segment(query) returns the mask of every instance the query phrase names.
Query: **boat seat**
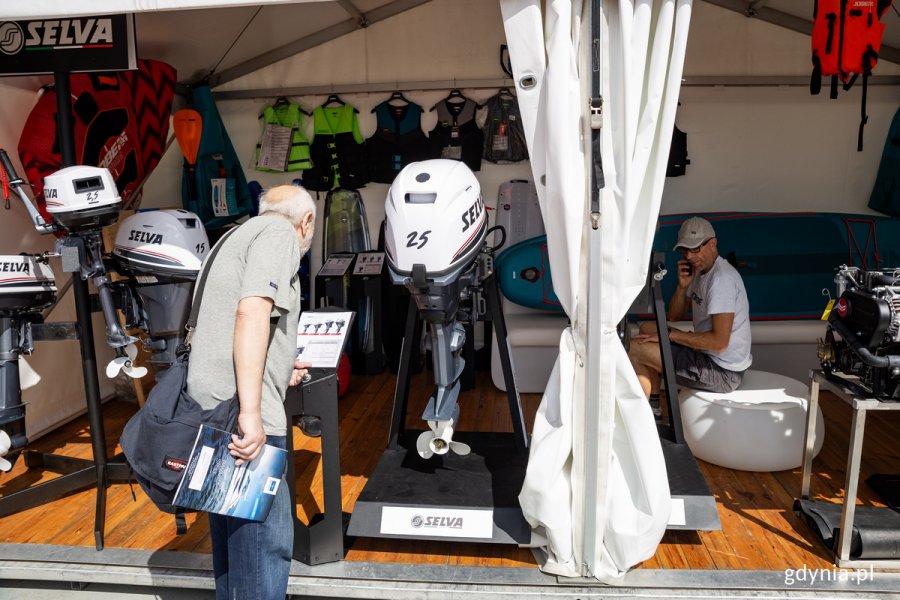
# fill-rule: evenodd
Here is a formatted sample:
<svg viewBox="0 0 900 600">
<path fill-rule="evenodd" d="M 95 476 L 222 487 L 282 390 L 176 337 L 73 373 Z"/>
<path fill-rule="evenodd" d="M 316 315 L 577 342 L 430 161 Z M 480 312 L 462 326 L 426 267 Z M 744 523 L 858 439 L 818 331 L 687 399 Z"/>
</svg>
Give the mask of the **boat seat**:
<svg viewBox="0 0 900 600">
<path fill-rule="evenodd" d="M 766 472 L 792 469 L 801 466 L 809 391 L 808 386 L 802 382 L 780 374 L 750 369 L 746 373 L 738 390 L 726 394 L 683 388 L 678 392 L 685 440 L 696 457 L 713 464 L 732 469 Z M 824 443 L 824 421 L 820 409 L 817 415 L 814 453 L 818 453 Z"/>
</svg>

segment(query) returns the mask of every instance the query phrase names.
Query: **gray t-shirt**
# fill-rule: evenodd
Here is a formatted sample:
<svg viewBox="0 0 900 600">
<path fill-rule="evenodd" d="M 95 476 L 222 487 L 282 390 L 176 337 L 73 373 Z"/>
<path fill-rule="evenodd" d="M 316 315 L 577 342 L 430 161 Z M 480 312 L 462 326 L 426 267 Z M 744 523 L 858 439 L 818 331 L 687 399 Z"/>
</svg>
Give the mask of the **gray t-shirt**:
<svg viewBox="0 0 900 600">
<path fill-rule="evenodd" d="M 197 325 L 192 338 L 188 377 L 188 391 L 203 408 L 212 408 L 217 402 L 230 399 L 235 393 L 236 382 L 233 358 L 233 344 L 236 312 L 239 301 L 247 297 L 264 297 L 273 300 L 272 317 L 273 329 L 263 376 L 261 412 L 266 435 L 283 436 L 288 432 L 283 404 L 296 356 L 297 325 L 300 312 L 300 304 L 298 268 L 302 257 L 296 231 L 287 219 L 276 216 L 259 216 L 250 219 L 229 236 L 219 250 L 207 278 Z"/>
<path fill-rule="evenodd" d="M 749 316 L 749 305 L 742 278 L 735 268 L 720 256 L 716 260 L 710 270 L 693 281 L 687 290 L 691 305 L 693 325 L 696 332 L 707 332 L 712 330 L 711 314 L 734 313 L 734 319 L 728 347 L 721 353 L 707 352 L 718 365 L 725 369 L 733 371 L 745 371 L 751 364 L 751 332 Z"/>
</svg>

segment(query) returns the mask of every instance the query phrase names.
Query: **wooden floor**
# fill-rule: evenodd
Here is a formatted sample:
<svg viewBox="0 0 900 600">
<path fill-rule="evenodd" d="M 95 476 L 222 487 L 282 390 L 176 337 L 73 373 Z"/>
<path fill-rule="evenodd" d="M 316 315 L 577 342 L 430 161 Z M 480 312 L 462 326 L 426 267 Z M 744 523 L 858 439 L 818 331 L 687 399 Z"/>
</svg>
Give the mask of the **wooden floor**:
<svg viewBox="0 0 900 600">
<path fill-rule="evenodd" d="M 780 570 L 806 565 L 809 569 L 831 567 L 831 556 L 790 509 L 800 487 L 799 469 L 774 473 L 747 473 L 699 463 L 716 499 L 723 530 L 716 532 L 668 532 L 654 557 L 640 565 L 644 568 L 697 569 Z M 349 394 L 340 400 L 343 510 L 350 513 L 386 442 L 395 378 L 388 374 L 371 377 L 354 377 Z M 188 514 L 188 533 L 176 536 L 172 517 L 158 512 L 138 488 L 120 483 L 109 488 L 106 533 L 106 547 L 209 553 L 210 547 L 206 518 Z M 535 563 L 530 550 L 509 546 L 357 538 L 348 550 L 346 560 L 480 566 L 532 567 Z M 93 546 L 94 490 L 88 490 L 0 519 L 0 542 Z M 851 408 L 825 392 L 820 400 L 826 417 L 825 446 L 814 464 L 812 497 L 839 502 L 842 498 Z M 900 416 L 896 413 L 869 414 L 858 497 L 861 504 L 878 504 L 872 491 L 862 482 L 870 473 L 900 473 L 896 441 L 900 435 Z M 479 373 L 477 389 L 462 394 L 460 430 L 511 431 L 505 396 L 493 387 L 488 373 Z M 299 515 L 304 519 L 321 510 L 320 442 L 294 430 Z M 85 418 L 66 425 L 32 444 L 31 449 L 90 459 L 91 445 Z M 115 443 L 126 420 L 137 408 L 135 404 L 114 400 L 103 407 L 110 454 L 118 450 Z M 55 476 L 25 468 L 21 459 L 10 474 L 0 474 L 0 495 L 5 495 Z M 410 393 L 409 427 L 420 427 L 418 417 L 433 385 L 429 371 L 413 377 Z M 529 431 L 541 396 L 528 393 L 522 397 Z"/>
</svg>

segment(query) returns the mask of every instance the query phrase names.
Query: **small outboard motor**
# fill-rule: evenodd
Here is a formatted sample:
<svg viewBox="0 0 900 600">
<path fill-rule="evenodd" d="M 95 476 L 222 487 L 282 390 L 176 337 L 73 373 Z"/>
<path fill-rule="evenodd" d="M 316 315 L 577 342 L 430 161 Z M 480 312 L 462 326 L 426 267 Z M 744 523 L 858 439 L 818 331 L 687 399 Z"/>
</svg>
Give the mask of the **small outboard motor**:
<svg viewBox="0 0 900 600">
<path fill-rule="evenodd" d="M 130 277 L 129 288 L 139 300 L 136 307 L 130 302 L 125 306 L 132 306 L 137 314 L 127 315 L 127 320 L 147 332 L 148 336 L 143 345 L 154 353 L 149 361 L 156 366 L 167 367 L 175 361 L 175 351 L 183 341 L 184 327 L 190 312 L 194 283 L 200 270 L 202 262 L 209 249 L 209 241 L 201 220 L 193 213 L 178 208 L 154 211 L 138 212 L 122 221 L 116 236 L 113 254 L 117 270 Z"/>
<path fill-rule="evenodd" d="M 471 300 L 473 289 L 480 283 L 478 261 L 488 230 L 480 184 L 470 169 L 460 161 L 437 159 L 409 164 L 397 175 L 389 191 L 385 207 L 385 246 L 389 271 L 393 283 L 407 286 L 417 306 L 421 317 L 428 325 L 428 343 L 432 352 L 436 388 L 422 416 L 432 430 L 423 433 L 417 441 L 417 451 L 423 458 L 445 454 L 451 450 L 458 454 L 469 454 L 468 445 L 451 440 L 459 416 L 458 399 L 464 360 L 460 355 L 465 339 L 465 330 L 460 321 L 461 304 Z"/>
<path fill-rule="evenodd" d="M 25 432 L 25 405 L 22 401 L 19 374 L 19 355 L 30 354 L 33 348 L 30 326 L 32 322 L 40 322 L 42 310 L 55 302 L 57 289 L 53 272 L 44 257 L 27 255 L 0 256 L 0 471 L 10 471 L 19 450 L 27 444 Z M 3 458 L 10 455 L 12 459 Z"/>
<path fill-rule="evenodd" d="M 55 222 L 63 229 L 71 233 L 98 230 L 117 221 L 121 207 L 121 199 L 111 174 L 107 169 L 88 166 L 74 166 L 64 168 L 44 178 L 44 195 L 47 211 Z"/>
</svg>

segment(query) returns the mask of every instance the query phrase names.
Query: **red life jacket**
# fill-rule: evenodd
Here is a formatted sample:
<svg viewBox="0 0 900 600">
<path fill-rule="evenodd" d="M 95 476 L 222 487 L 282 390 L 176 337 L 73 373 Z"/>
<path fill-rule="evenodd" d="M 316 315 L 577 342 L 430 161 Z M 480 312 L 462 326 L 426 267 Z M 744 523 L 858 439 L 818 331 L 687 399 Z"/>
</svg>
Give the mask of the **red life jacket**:
<svg viewBox="0 0 900 600">
<path fill-rule="evenodd" d="M 858 150 L 862 150 L 862 132 L 867 119 L 865 109 L 867 86 L 867 79 L 876 63 L 885 26 L 880 20 L 894 0 L 816 0 L 812 36 L 812 56 L 813 70 L 810 88 L 812 95 L 820 93 L 822 76 L 832 76 L 830 98 L 837 98 L 837 80 L 842 80 L 845 90 L 849 89 L 859 75 L 863 75 L 863 95 L 858 143 Z"/>
</svg>

